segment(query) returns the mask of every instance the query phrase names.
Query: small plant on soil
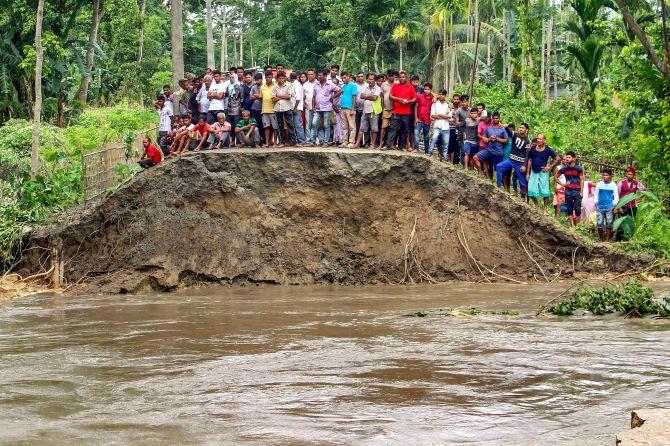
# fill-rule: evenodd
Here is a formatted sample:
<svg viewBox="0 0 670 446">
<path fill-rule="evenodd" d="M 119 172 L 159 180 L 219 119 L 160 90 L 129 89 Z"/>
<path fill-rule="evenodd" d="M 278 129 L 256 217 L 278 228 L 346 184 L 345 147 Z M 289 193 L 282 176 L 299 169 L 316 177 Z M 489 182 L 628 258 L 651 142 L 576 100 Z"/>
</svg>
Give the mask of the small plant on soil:
<svg viewBox="0 0 670 446">
<path fill-rule="evenodd" d="M 627 317 L 641 317 L 645 315 L 656 315 L 662 317 L 670 317 L 670 298 L 666 297 L 662 301 L 654 297 L 654 291 L 634 279 L 623 285 L 618 285 L 597 289 L 586 287 L 572 293 L 569 298 L 556 304 L 549 308 L 548 312 L 557 315 L 573 315 L 576 310 L 581 309 L 586 310 L 595 315 L 603 315 L 616 312 Z"/>
</svg>

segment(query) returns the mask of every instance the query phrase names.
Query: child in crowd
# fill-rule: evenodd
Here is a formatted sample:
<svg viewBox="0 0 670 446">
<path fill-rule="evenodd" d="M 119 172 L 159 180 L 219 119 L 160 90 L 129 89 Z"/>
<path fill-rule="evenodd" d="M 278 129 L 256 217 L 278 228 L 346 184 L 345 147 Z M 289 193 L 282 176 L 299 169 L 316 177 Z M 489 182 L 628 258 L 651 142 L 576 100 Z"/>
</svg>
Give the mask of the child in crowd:
<svg viewBox="0 0 670 446">
<path fill-rule="evenodd" d="M 611 169 L 605 168 L 601 172 L 602 180 L 597 183 L 594 193 L 594 197 L 597 208 L 597 223 L 598 233 L 602 241 L 610 241 L 612 237 L 612 230 L 614 219 L 614 211 L 619 200 L 618 187 L 612 180 L 612 173 Z"/>
<path fill-rule="evenodd" d="M 145 169 L 152 167 L 160 163 L 162 158 L 161 153 L 152 143 L 150 138 L 147 136 L 144 137 L 143 144 L 144 149 L 140 159 L 138 162 L 141 167 Z"/>
<path fill-rule="evenodd" d="M 564 167 L 566 163 L 566 159 L 562 159 L 560 168 L 556 172 L 555 184 L 552 204 L 554 209 L 554 214 L 557 219 L 564 210 L 565 194 L 565 189 L 564 185 L 566 180 L 564 175 L 559 175 L 560 169 Z"/>
<path fill-rule="evenodd" d="M 569 219 L 572 226 L 576 226 L 579 222 L 581 217 L 581 209 L 582 191 L 584 184 L 584 175 L 583 168 L 576 163 L 576 155 L 574 151 L 567 151 L 564 157 L 564 164 L 556 173 L 556 190 L 560 186 L 564 188 L 564 192 L 565 212 Z"/>
</svg>

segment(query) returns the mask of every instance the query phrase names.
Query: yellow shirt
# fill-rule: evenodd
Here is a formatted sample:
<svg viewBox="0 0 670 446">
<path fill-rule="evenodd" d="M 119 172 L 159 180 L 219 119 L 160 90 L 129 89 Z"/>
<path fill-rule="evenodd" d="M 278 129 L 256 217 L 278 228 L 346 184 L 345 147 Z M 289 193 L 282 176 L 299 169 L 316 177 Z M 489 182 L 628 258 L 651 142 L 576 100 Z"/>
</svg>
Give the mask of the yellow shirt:
<svg viewBox="0 0 670 446">
<path fill-rule="evenodd" d="M 275 87 L 274 83 L 268 86 L 265 82 L 261 85 L 262 105 L 262 113 L 275 113 L 275 104 L 272 100 L 272 95 L 274 87 Z"/>
</svg>

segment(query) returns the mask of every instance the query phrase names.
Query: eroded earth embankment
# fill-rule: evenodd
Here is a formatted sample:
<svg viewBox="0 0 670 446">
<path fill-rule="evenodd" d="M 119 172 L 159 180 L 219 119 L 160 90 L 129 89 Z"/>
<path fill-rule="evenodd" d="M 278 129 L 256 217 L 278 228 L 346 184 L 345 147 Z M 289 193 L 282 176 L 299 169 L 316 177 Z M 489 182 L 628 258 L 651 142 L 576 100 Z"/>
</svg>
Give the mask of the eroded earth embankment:
<svg viewBox="0 0 670 446">
<path fill-rule="evenodd" d="M 356 284 L 459 280 L 495 281 L 512 279 L 522 281 L 622 270 L 634 261 L 600 244 L 593 245 L 536 209 L 496 189 L 493 185 L 463 171 L 419 155 L 372 151 L 291 149 L 287 150 L 236 150 L 191 153 L 140 174 L 91 211 L 58 228 L 40 230 L 29 235 L 24 262 L 25 271 L 36 271 L 47 264 L 52 245 L 62 245 L 60 260 L 67 284 L 82 283 L 87 290 L 114 292 L 170 289 L 197 283 L 245 284 L 250 283 L 297 284 L 328 283 Z"/>
</svg>

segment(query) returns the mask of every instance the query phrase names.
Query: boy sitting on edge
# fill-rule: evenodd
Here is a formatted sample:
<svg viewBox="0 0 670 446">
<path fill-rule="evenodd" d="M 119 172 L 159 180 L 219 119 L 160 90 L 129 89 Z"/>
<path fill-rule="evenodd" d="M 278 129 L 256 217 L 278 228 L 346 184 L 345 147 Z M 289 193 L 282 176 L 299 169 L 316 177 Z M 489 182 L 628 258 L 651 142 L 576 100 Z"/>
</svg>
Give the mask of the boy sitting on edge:
<svg viewBox="0 0 670 446">
<path fill-rule="evenodd" d="M 617 185 L 612 180 L 612 173 L 611 169 L 605 168 L 601 171 L 602 176 L 602 180 L 597 183 L 594 195 L 597 208 L 597 223 L 598 233 L 602 241 L 610 241 L 612 237 L 612 230 L 614 219 L 614 211 L 619 200 L 618 189 Z"/>
</svg>

